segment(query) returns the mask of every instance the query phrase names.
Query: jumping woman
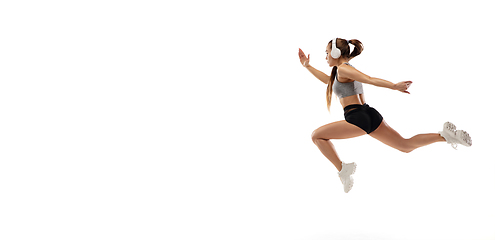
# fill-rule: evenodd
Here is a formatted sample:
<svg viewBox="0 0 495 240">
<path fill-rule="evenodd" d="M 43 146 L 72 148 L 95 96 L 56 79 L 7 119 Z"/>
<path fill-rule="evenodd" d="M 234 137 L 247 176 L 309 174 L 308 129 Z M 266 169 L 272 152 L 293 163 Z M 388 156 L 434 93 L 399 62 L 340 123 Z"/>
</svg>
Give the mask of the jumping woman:
<svg viewBox="0 0 495 240">
<path fill-rule="evenodd" d="M 447 122 L 443 125 L 443 130 L 438 133 L 419 134 L 407 139 L 403 138 L 400 134 L 388 125 L 378 111 L 366 104 L 364 97 L 363 83 L 387 88 L 409 94 L 408 89 L 412 82 L 408 81 L 400 82 L 395 84 L 386 80 L 371 77 L 361 72 L 349 64 L 350 60 L 359 55 L 363 50 L 363 45 L 358 39 L 348 40 L 336 38 L 329 42 L 326 48 L 328 66 L 333 67 L 331 77 L 309 65 L 310 55 L 306 56 L 303 51 L 299 48 L 299 56 L 301 64 L 309 70 L 314 76 L 327 85 L 327 107 L 330 108 L 332 92 L 337 95 L 343 108 L 345 120 L 334 122 L 323 126 L 315 130 L 312 135 L 312 140 L 322 153 L 336 167 L 345 192 L 349 192 L 353 185 L 353 179 L 351 175 L 355 172 L 356 163 L 343 163 L 339 158 L 330 139 L 344 139 L 356 137 L 367 134 L 387 145 L 403 152 L 408 153 L 417 148 L 437 142 L 447 142 L 455 148 L 459 144 L 471 147 L 472 141 L 467 131 L 457 130 L 454 124 Z M 349 44 L 355 45 L 351 54 Z"/>
</svg>

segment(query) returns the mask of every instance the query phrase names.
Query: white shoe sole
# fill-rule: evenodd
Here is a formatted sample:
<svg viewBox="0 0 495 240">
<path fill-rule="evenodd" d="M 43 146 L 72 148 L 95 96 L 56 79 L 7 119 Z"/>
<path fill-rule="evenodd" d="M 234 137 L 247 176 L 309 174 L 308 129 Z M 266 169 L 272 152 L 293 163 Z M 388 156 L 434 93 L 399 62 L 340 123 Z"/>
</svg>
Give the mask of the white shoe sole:
<svg viewBox="0 0 495 240">
<path fill-rule="evenodd" d="M 472 142 L 471 138 L 467 132 L 462 130 L 458 130 L 460 131 L 456 131 L 456 136 L 460 143 L 465 146 L 469 147 L 472 146 Z"/>
</svg>

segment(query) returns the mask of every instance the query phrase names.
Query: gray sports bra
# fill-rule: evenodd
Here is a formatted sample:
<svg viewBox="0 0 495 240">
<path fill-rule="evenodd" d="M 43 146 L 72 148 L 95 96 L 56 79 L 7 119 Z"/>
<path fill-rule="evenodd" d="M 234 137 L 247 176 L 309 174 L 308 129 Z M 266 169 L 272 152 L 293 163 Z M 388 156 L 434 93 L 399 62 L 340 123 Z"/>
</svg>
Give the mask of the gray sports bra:
<svg viewBox="0 0 495 240">
<path fill-rule="evenodd" d="M 335 78 L 333 85 L 333 92 L 340 98 L 342 98 L 350 96 L 364 93 L 362 83 L 357 81 L 343 83 L 338 81 L 337 75 L 336 73 Z M 348 63 L 343 63 L 351 66 L 353 66 Z"/>
</svg>

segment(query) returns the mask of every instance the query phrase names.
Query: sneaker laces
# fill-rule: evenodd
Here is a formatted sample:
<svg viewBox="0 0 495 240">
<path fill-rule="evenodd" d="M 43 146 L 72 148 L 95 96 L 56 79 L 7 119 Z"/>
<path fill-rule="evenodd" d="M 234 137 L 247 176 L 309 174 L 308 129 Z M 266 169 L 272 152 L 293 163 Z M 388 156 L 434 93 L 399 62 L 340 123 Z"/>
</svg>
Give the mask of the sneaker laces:
<svg viewBox="0 0 495 240">
<path fill-rule="evenodd" d="M 457 143 L 450 143 L 452 147 L 456 150 L 457 150 Z"/>
<path fill-rule="evenodd" d="M 457 143 L 455 139 L 454 141 L 454 137 L 453 139 L 449 134 L 444 132 L 445 131 L 440 131 L 439 134 L 445 139 L 447 143 L 451 145 L 456 151 L 457 149 Z"/>
</svg>

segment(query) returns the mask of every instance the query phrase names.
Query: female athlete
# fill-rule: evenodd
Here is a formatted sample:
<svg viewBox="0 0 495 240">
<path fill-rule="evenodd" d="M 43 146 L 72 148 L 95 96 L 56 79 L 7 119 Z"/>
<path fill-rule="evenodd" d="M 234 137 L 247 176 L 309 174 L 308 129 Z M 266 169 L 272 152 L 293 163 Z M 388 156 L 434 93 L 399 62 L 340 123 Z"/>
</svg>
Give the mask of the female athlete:
<svg viewBox="0 0 495 240">
<path fill-rule="evenodd" d="M 361 72 L 349 64 L 350 60 L 359 55 L 363 50 L 363 44 L 357 39 L 348 40 L 336 38 L 329 42 L 326 48 L 327 55 L 326 59 L 329 66 L 333 68 L 330 76 L 312 67 L 309 63 L 310 55 L 306 56 L 303 51 L 299 48 L 299 56 L 301 64 L 323 83 L 327 84 L 327 107 L 330 108 L 332 93 L 335 93 L 339 99 L 344 111 L 344 120 L 327 124 L 315 130 L 312 135 L 312 140 L 327 159 L 335 165 L 346 193 L 350 191 L 353 185 L 353 179 L 351 175 L 355 173 L 356 163 L 343 163 L 339 158 L 330 139 L 344 139 L 356 137 L 367 134 L 385 144 L 403 152 L 408 153 L 417 148 L 437 142 L 447 142 L 455 148 L 458 143 L 469 147 L 473 144 L 467 131 L 456 130 L 456 126 L 449 122 L 444 123 L 443 130 L 438 133 L 419 134 L 408 139 L 404 138 L 386 123 L 378 111 L 366 104 L 364 97 L 363 83 L 387 88 L 409 94 L 408 89 L 412 82 L 404 81 L 395 84 L 383 79 L 371 77 Z M 354 45 L 354 50 L 350 52 L 350 44 Z"/>
</svg>

